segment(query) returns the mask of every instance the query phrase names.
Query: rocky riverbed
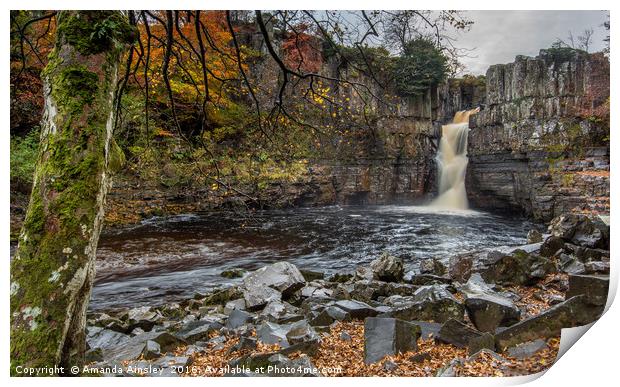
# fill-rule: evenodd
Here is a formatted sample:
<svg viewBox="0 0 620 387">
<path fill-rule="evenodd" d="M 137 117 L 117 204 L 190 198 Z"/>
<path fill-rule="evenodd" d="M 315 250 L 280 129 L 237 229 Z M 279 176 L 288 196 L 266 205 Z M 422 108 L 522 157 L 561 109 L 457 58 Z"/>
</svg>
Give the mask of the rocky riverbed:
<svg viewBox="0 0 620 387">
<path fill-rule="evenodd" d="M 553 219 L 545 235 L 533 231 L 528 236 L 530 244 L 454 256 L 446 266 L 436 258 L 428 258 L 411 270 L 398 258 L 386 253 L 350 273 L 344 272 L 329 275 L 300 269 L 288 262 L 280 261 L 248 273 L 242 270 L 228 270 L 221 275 L 242 277 L 241 284 L 215 290 L 177 303 L 120 310 L 92 312 L 88 317 L 87 340 L 88 345 L 86 373 L 111 375 L 178 376 L 324 376 L 404 375 L 413 376 L 521 375 L 541 371 L 552 364 L 558 351 L 560 329 L 587 324 L 600 316 L 606 303 L 609 280 L 609 226 L 600 219 L 577 215 L 566 215 Z"/>
</svg>

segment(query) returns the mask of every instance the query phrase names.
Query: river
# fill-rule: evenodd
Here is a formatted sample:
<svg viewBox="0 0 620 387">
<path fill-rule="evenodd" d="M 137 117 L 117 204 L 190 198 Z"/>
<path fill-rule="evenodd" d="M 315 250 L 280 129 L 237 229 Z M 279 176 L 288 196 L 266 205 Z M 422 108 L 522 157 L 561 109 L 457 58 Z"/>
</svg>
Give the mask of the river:
<svg viewBox="0 0 620 387">
<path fill-rule="evenodd" d="M 231 213 L 195 214 L 152 218 L 132 227 L 105 231 L 100 240 L 97 257 L 97 274 L 90 307 L 94 310 L 111 309 L 130 306 L 153 305 L 190 298 L 197 293 L 205 293 L 214 287 L 237 282 L 220 276 L 221 271 L 232 268 L 255 269 L 275 261 L 286 260 L 301 268 L 330 273 L 353 272 L 358 265 L 368 263 L 385 251 L 403 258 L 407 265 L 413 265 L 422 258 L 436 257 L 447 263 L 449 257 L 461 253 L 488 247 L 525 244 L 527 231 L 534 226 L 524 218 L 503 216 L 474 211 L 443 211 L 411 206 L 332 206 L 328 207 L 255 212 L 250 216 Z"/>
</svg>

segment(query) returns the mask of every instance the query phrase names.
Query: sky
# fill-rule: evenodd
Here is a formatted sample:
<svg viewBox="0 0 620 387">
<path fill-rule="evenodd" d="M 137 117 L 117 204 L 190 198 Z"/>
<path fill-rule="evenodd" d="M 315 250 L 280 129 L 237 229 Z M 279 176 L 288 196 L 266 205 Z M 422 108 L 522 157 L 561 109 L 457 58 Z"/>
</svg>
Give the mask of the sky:
<svg viewBox="0 0 620 387">
<path fill-rule="evenodd" d="M 603 39 L 608 35 L 602 25 L 607 19 L 608 11 L 468 11 L 464 14 L 474 22 L 469 31 L 454 35 L 456 47 L 474 49 L 460 61 L 467 67 L 463 73 L 476 74 L 485 74 L 489 66 L 493 64 L 512 62 L 516 55 L 536 56 L 541 48 L 547 48 L 559 37 L 566 41 L 569 31 L 576 37 L 586 29 L 594 28 L 593 44 L 590 52 L 601 51 L 605 46 Z"/>
</svg>

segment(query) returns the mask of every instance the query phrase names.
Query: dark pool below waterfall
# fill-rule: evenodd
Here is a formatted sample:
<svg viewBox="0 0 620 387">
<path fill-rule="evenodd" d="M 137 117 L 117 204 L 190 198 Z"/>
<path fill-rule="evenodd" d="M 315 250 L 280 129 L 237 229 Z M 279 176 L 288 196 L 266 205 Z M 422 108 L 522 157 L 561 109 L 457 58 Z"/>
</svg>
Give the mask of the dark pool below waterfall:
<svg viewBox="0 0 620 387">
<path fill-rule="evenodd" d="M 413 265 L 422 258 L 437 257 L 445 262 L 455 254 L 488 247 L 525 244 L 527 231 L 533 226 L 526 219 L 515 217 L 507 217 L 472 211 L 440 212 L 423 207 L 391 206 L 358 207 L 350 206 L 332 206 L 328 207 L 256 212 L 251 216 L 228 213 L 204 215 L 183 215 L 165 218 L 151 218 L 134 227 L 105 232 L 99 243 L 96 281 L 90 306 L 95 310 L 158 304 L 192 297 L 196 293 L 204 293 L 212 288 L 237 281 L 220 277 L 222 270 L 238 267 L 251 270 L 279 260 L 286 260 L 302 268 L 331 273 L 353 271 L 358 265 L 368 263 L 385 251 L 403 258 L 407 265 Z"/>
</svg>

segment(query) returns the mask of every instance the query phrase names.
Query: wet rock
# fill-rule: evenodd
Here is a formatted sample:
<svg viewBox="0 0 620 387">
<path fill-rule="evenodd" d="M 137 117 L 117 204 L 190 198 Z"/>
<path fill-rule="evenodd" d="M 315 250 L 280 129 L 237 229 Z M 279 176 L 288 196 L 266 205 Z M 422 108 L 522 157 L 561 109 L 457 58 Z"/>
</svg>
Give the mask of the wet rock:
<svg viewBox="0 0 620 387">
<path fill-rule="evenodd" d="M 168 303 L 161 307 L 160 311 L 164 317 L 171 318 L 182 318 L 187 314 L 186 310 L 185 312 L 178 303 Z"/>
<path fill-rule="evenodd" d="M 352 300 L 340 300 L 335 302 L 334 306 L 348 313 L 351 318 L 358 319 L 363 319 L 367 317 L 372 317 L 377 315 L 378 311 L 369 305 L 363 302 Z"/>
<path fill-rule="evenodd" d="M 202 320 L 197 320 L 188 322 L 181 326 L 175 335 L 179 338 L 187 342 L 191 343 L 202 340 L 208 339 L 209 333 L 219 330 L 222 326 L 220 323 L 201 319 Z"/>
<path fill-rule="evenodd" d="M 447 270 L 446 266 L 441 262 L 435 258 L 428 258 L 420 261 L 420 274 L 430 274 L 438 276 L 443 276 L 446 274 Z"/>
<path fill-rule="evenodd" d="M 198 299 L 190 299 L 183 302 L 187 311 L 196 311 L 200 309 L 204 304 L 204 300 Z"/>
<path fill-rule="evenodd" d="M 597 306 L 604 306 L 607 301 L 609 286 L 609 276 L 585 275 L 569 275 L 569 288 L 566 294 L 567 299 L 574 296 L 583 295 L 586 302 L 589 304 Z"/>
<path fill-rule="evenodd" d="M 559 266 L 561 271 L 566 273 L 573 274 L 581 274 L 585 273 L 585 265 L 580 261 L 574 257 L 566 254 L 560 254 L 559 259 Z"/>
<path fill-rule="evenodd" d="M 346 331 L 342 331 L 339 336 L 340 340 L 347 341 L 351 341 L 352 339 L 351 335 L 347 332 Z"/>
<path fill-rule="evenodd" d="M 331 298 L 332 296 L 332 291 L 329 289 L 322 287 L 315 286 L 309 285 L 307 285 L 301 289 L 301 296 L 304 297 L 312 297 L 327 298 Z"/>
<path fill-rule="evenodd" d="M 396 295 L 407 296 L 412 296 L 416 292 L 419 287 L 411 284 L 403 283 L 387 283 L 386 289 L 386 293 L 381 295 L 384 296 Z"/>
<path fill-rule="evenodd" d="M 354 283 L 351 290 L 349 292 L 350 298 L 356 300 L 364 302 L 369 302 L 375 300 L 379 297 L 387 295 L 389 287 L 387 282 L 374 280 L 361 280 Z"/>
<path fill-rule="evenodd" d="M 514 305 L 514 303 L 508 299 L 497 295 L 487 294 L 475 297 L 468 297 L 465 302 L 465 307 L 470 319 L 477 329 L 484 332 L 493 332 L 498 326 L 509 326 L 517 323 L 520 319 L 520 309 Z"/>
<path fill-rule="evenodd" d="M 246 270 L 239 268 L 234 268 L 232 269 L 228 269 L 221 272 L 220 275 L 222 277 L 231 279 L 240 278 L 241 278 L 247 273 Z"/>
<path fill-rule="evenodd" d="M 450 286 L 452 282 L 451 278 L 439 276 L 431 274 L 420 274 L 412 277 L 410 281 L 412 285 L 420 286 L 437 285 L 446 285 Z"/>
<path fill-rule="evenodd" d="M 585 272 L 588 274 L 607 274 L 607 276 L 610 272 L 610 263 L 608 262 L 596 261 L 590 261 L 592 262 L 587 262 L 584 266 Z"/>
<path fill-rule="evenodd" d="M 323 308 L 320 312 L 315 312 L 311 314 L 311 317 L 309 321 L 309 324 L 313 326 L 321 326 L 325 327 L 330 325 L 334 322 L 334 318 L 327 313 L 327 308 Z"/>
<path fill-rule="evenodd" d="M 568 299 L 562 303 L 556 305 L 538 315 L 522 321 L 497 333 L 496 336 L 496 345 L 499 350 L 503 351 L 510 347 L 526 342 L 541 338 L 544 339 L 555 337 L 559 335 L 562 328 L 574 327 L 584 325 L 594 321 L 602 314 L 603 308 L 598 306 L 593 306 L 587 303 L 584 295 L 579 295 Z"/>
<path fill-rule="evenodd" d="M 583 262 L 598 261 L 609 261 L 609 250 L 602 249 L 596 248 L 591 248 L 580 246 L 573 244 L 569 243 L 565 243 L 564 248 L 567 254 L 573 255 L 578 259 Z"/>
<path fill-rule="evenodd" d="M 354 275 L 349 273 L 337 273 L 328 278 L 329 283 L 330 282 L 339 283 L 344 283 L 349 282 L 352 278 L 353 280 Z"/>
<path fill-rule="evenodd" d="M 540 250 L 540 254 L 544 257 L 551 257 L 558 254 L 564 247 L 565 241 L 561 238 L 557 236 L 549 236 L 542 244 Z"/>
<path fill-rule="evenodd" d="M 440 342 L 454 345 L 460 348 L 464 348 L 468 346 L 473 339 L 478 339 L 484 334 L 470 327 L 461 321 L 450 319 L 444 323 L 437 335 L 436 340 Z"/>
<path fill-rule="evenodd" d="M 242 298 L 229 301 L 225 304 L 224 308 L 224 312 L 230 314 L 233 310 L 237 309 L 238 310 L 246 310 L 246 306 L 245 299 Z M 205 308 L 209 308 L 207 307 L 202 307 Z"/>
<path fill-rule="evenodd" d="M 278 344 L 282 347 L 286 347 L 289 346 L 286 336 L 289 330 L 289 326 L 268 322 L 263 322 L 256 330 L 256 336 L 259 341 L 265 344 Z"/>
<path fill-rule="evenodd" d="M 245 324 L 252 322 L 254 318 L 254 315 L 239 309 L 234 309 L 230 314 L 225 326 L 230 329 L 235 329 Z"/>
<path fill-rule="evenodd" d="M 309 340 L 296 343 L 289 346 L 281 349 L 277 352 L 283 355 L 288 356 L 294 353 L 301 353 L 306 354 L 311 356 L 315 356 L 318 352 L 320 345 L 321 340 L 317 337 L 316 339 Z"/>
<path fill-rule="evenodd" d="M 314 341 L 319 339 L 319 337 L 315 330 L 310 325 L 306 320 L 300 320 L 292 324 L 286 334 L 286 338 L 289 344 L 294 344 L 301 343 L 309 341 Z"/>
<path fill-rule="evenodd" d="M 528 253 L 523 250 L 516 250 L 511 253 L 506 255 L 500 253 L 497 259 L 490 263 L 486 269 L 481 272 L 482 277 L 487 281 L 505 285 L 532 285 L 547 275 L 557 271 L 555 264 L 549 259 L 536 254 L 532 254 Z"/>
<path fill-rule="evenodd" d="M 162 369 L 161 374 L 156 376 L 170 377 L 171 376 L 179 376 L 186 371 L 188 367 L 192 364 L 191 358 L 186 356 L 165 356 L 152 363 L 156 366 Z"/>
<path fill-rule="evenodd" d="M 259 315 L 262 319 L 273 322 L 280 323 L 292 322 L 298 320 L 303 319 L 300 309 L 286 302 L 282 301 L 271 301 L 263 310 Z"/>
<path fill-rule="evenodd" d="M 363 266 L 358 266 L 355 271 L 353 279 L 357 281 L 362 280 L 367 280 L 369 281 L 375 279 L 374 274 L 370 267 Z"/>
<path fill-rule="evenodd" d="M 146 343 L 142 352 L 142 356 L 145 360 L 149 360 L 157 358 L 161 356 L 161 346 L 156 342 L 152 340 L 148 340 Z"/>
<path fill-rule="evenodd" d="M 378 362 L 386 356 L 404 352 L 417 350 L 417 340 L 420 335 L 420 330 L 418 326 L 395 318 L 389 318 L 369 317 L 365 319 L 364 330 L 364 360 L 366 364 L 370 364 Z"/>
<path fill-rule="evenodd" d="M 470 356 L 477 353 L 482 350 L 485 349 L 492 351 L 495 351 L 495 339 L 494 335 L 488 332 L 486 332 L 481 335 L 482 336 L 474 337 L 468 341 L 468 353 Z"/>
<path fill-rule="evenodd" d="M 334 290 L 332 292 L 332 298 L 340 300 L 351 299 L 350 292 L 353 288 L 352 287 L 349 289 L 348 285 L 338 284 Z"/>
<path fill-rule="evenodd" d="M 567 214 L 554 218 L 550 223 L 549 230 L 552 235 L 559 237 L 566 241 L 569 241 L 577 245 L 593 248 L 601 247 L 605 247 L 605 237 L 600 227 L 587 216 L 579 214 Z"/>
<path fill-rule="evenodd" d="M 150 331 L 155 325 L 159 323 L 163 320 L 163 316 L 158 311 L 147 306 L 142 307 L 133 308 L 128 311 L 128 332 L 136 328 L 140 328 L 146 331 Z"/>
<path fill-rule="evenodd" d="M 448 272 L 448 276 L 452 279 L 458 281 L 462 283 L 466 282 L 469 278 L 471 274 L 473 266 L 474 256 L 471 254 L 465 254 L 463 255 L 458 255 L 450 258 L 449 263 Z"/>
<path fill-rule="evenodd" d="M 300 271 L 302 275 L 307 282 L 310 282 L 316 280 L 320 280 L 324 279 L 325 275 L 323 272 L 314 271 L 305 269 L 300 269 Z"/>
<path fill-rule="evenodd" d="M 465 308 L 470 319 L 477 329 L 483 332 L 494 332 L 498 326 L 509 326 L 518 322 L 521 314 L 520 309 L 509 299 L 500 295 L 492 290 L 489 285 L 485 283 L 481 277 L 477 274 L 471 277 L 467 284 L 462 288 L 462 292 L 466 295 Z"/>
<path fill-rule="evenodd" d="M 282 294 L 278 291 L 269 287 L 258 285 L 256 286 L 247 286 L 243 291 L 243 297 L 247 310 L 252 311 L 260 310 L 262 308 L 270 302 L 274 301 L 278 301 L 282 299 Z"/>
<path fill-rule="evenodd" d="M 404 264 L 402 259 L 392 256 L 387 253 L 383 253 L 380 257 L 371 262 L 370 267 L 373 273 L 375 279 L 387 282 L 397 282 L 402 281 L 404 274 Z"/>
<path fill-rule="evenodd" d="M 505 353 L 510 357 L 519 359 L 523 359 L 531 357 L 546 348 L 547 348 L 547 343 L 541 339 L 536 340 L 520 344 L 516 346 L 508 348 Z"/>
<path fill-rule="evenodd" d="M 413 320 L 408 322 L 416 325 L 420 327 L 421 331 L 420 338 L 427 339 L 431 337 L 436 337 L 442 326 L 442 324 L 433 322 Z"/>
<path fill-rule="evenodd" d="M 131 338 L 113 347 L 102 348 L 105 361 L 117 361 L 134 360 L 141 356 L 148 340 L 159 344 L 162 352 L 167 352 L 175 349 L 182 345 L 187 345 L 186 341 L 174 336 L 167 332 L 163 331 L 155 332 L 151 331 Z"/>
<path fill-rule="evenodd" d="M 205 297 L 202 305 L 224 305 L 226 302 L 243 297 L 243 294 L 240 288 L 236 287 L 230 287 L 218 290 Z"/>
<path fill-rule="evenodd" d="M 328 306 L 325 310 L 328 315 L 335 320 L 340 321 L 350 321 L 352 317 L 350 313 L 348 311 L 344 310 L 339 307 L 335 306 Z"/>
<path fill-rule="evenodd" d="M 284 299 L 292 296 L 294 292 L 302 288 L 306 282 L 303 276 L 296 266 L 287 262 L 278 262 L 259 269 L 251 273 L 243 280 L 243 284 L 246 289 L 269 288 L 274 289 L 281 293 Z"/>
<path fill-rule="evenodd" d="M 253 350 L 257 348 L 257 339 L 252 337 L 242 336 L 240 336 L 239 339 L 238 343 L 229 348 L 228 352 L 229 354 L 233 352 L 243 350 L 245 349 L 249 350 Z"/>
<path fill-rule="evenodd" d="M 527 237 L 527 243 L 530 244 L 536 243 L 543 242 L 543 237 L 541 233 L 537 230 L 533 229 L 528 232 Z"/>
<path fill-rule="evenodd" d="M 416 320 L 440 322 L 444 322 L 452 318 L 459 320 L 463 320 L 464 316 L 464 308 L 462 304 L 457 301 L 451 293 L 446 290 L 446 286 L 440 285 L 431 285 L 421 287 L 416 291 L 412 297 L 392 296 L 384 300 L 385 304 L 391 306 L 393 310 L 389 314 L 393 317 L 402 319 L 407 321 Z"/>
<path fill-rule="evenodd" d="M 121 345 L 129 340 L 130 336 L 119 332 L 99 327 L 87 327 L 87 336 L 86 340 L 90 348 L 99 348 L 104 349 L 113 347 Z"/>
</svg>

